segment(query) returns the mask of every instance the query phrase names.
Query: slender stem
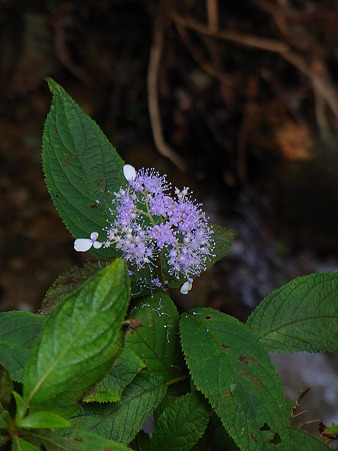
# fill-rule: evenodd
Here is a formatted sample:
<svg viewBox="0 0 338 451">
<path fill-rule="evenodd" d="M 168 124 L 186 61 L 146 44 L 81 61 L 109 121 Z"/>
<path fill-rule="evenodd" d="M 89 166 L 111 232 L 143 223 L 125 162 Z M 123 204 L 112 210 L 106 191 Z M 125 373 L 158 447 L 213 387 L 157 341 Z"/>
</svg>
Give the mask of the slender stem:
<svg viewBox="0 0 338 451">
<path fill-rule="evenodd" d="M 166 382 L 166 385 L 169 386 L 182 381 L 187 379 L 191 376 L 189 374 L 185 374 L 170 380 Z"/>
<path fill-rule="evenodd" d="M 136 208 L 136 212 L 145 216 L 150 220 L 153 226 L 156 224 L 150 212 L 149 204 L 146 200 L 145 202 L 146 207 L 146 211 Z M 145 192 L 144 197 L 146 197 L 146 193 Z"/>
</svg>

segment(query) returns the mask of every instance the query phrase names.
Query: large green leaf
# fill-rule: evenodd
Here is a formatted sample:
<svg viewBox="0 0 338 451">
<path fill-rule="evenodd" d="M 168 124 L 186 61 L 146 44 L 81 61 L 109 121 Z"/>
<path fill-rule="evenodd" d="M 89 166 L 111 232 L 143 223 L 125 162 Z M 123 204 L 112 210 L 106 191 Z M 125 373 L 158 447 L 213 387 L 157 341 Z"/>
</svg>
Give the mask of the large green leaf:
<svg viewBox="0 0 338 451">
<path fill-rule="evenodd" d="M 184 363 L 180 349 L 178 331 L 178 312 L 173 302 L 167 295 L 162 292 L 155 292 L 153 296 L 140 299 L 131 312 L 130 318 L 141 321 L 142 326 L 128 332 L 125 338 L 125 347 L 133 351 L 139 358 L 143 360 L 149 372 L 161 376 L 166 380 L 180 376 L 184 370 Z"/>
<path fill-rule="evenodd" d="M 206 396 L 225 427 L 240 449 L 251 450 L 263 449 L 286 450 L 290 444 L 288 434 L 288 426 L 290 414 L 290 409 L 286 404 L 281 383 L 274 367 L 266 351 L 252 331 L 233 317 L 211 309 L 201 308 L 194 311 L 189 314 L 183 314 L 180 322 L 182 346 L 191 375 L 198 389 Z"/>
<path fill-rule="evenodd" d="M 76 432 L 73 436 L 70 442 L 72 447 L 67 449 L 78 451 L 128 451 L 132 449 L 118 442 L 106 439 L 98 435 L 91 432 L 81 430 Z"/>
<path fill-rule="evenodd" d="M 85 283 L 88 279 L 96 274 L 104 267 L 109 265 L 96 260 L 95 262 L 86 262 L 83 267 L 73 267 L 62 274 L 55 280 L 48 290 L 41 304 L 40 313 L 47 316 L 61 301 L 73 291 L 75 290 Z"/>
<path fill-rule="evenodd" d="M 5 366 L 14 381 L 22 382 L 24 377 L 24 368 L 28 360 L 31 350 L 37 339 L 45 319 L 43 316 L 24 311 L 12 311 L 8 312 L 0 313 L 0 362 Z"/>
<path fill-rule="evenodd" d="M 318 352 L 323 351 L 338 352 L 338 273 L 319 273 L 297 278 L 269 295 L 249 317 L 247 324 L 258 336 L 261 342 L 267 350 L 277 352 L 286 351 L 293 352 L 297 351 Z"/>
<path fill-rule="evenodd" d="M 109 207 L 112 207 L 109 195 L 127 183 L 123 173 L 124 162 L 96 124 L 73 100 L 60 85 L 48 77 L 48 84 L 53 96 L 53 102 L 45 124 L 43 139 L 43 165 L 46 183 L 54 204 L 68 229 L 75 238 L 89 238 L 91 232 L 95 231 L 99 233 L 98 241 L 104 241 L 107 235 L 102 231 L 107 225 L 106 219 L 110 217 Z M 113 247 L 108 249 L 92 250 L 95 255 L 109 257 L 117 254 Z"/>
<path fill-rule="evenodd" d="M 26 371 L 24 383 L 24 397 L 30 408 L 53 411 L 68 416 L 77 410 L 79 400 L 97 380 L 101 379 L 111 366 L 121 348 L 120 338 L 120 328 L 125 315 L 129 299 L 129 282 L 125 263 L 117 259 L 79 289 L 64 300 L 51 314 L 46 320 L 41 337 L 31 355 Z"/>
<path fill-rule="evenodd" d="M 20 428 L 29 429 L 54 428 L 54 429 L 58 428 L 62 428 L 69 427 L 70 425 L 69 421 L 65 419 L 59 415 L 53 412 L 40 411 L 34 412 L 26 416 L 18 421 L 16 421 L 16 425 Z"/>
<path fill-rule="evenodd" d="M 66 437 L 60 436 L 60 429 L 56 435 L 54 430 L 40 429 L 37 431 L 25 431 L 25 437 L 37 448 L 32 448 L 37 450 L 58 451 L 130 451 L 130 448 L 120 443 L 102 437 L 92 432 L 81 430 L 75 431 Z"/>
<path fill-rule="evenodd" d="M 165 395 L 167 387 L 162 378 L 141 372 L 134 379 L 126 388 L 123 393 L 120 401 L 116 403 L 98 404 L 96 403 L 86 404 L 75 414 L 71 420 L 76 429 L 94 432 L 103 437 L 126 444 L 133 440 L 136 435 L 145 421 Z"/>
<path fill-rule="evenodd" d="M 126 386 L 131 383 L 134 378 L 145 366 L 144 362 L 128 348 L 125 348 L 116 360 L 112 368 L 106 376 L 102 380 L 97 383 L 85 400 L 87 402 L 114 402 L 119 401 Z"/>
<path fill-rule="evenodd" d="M 170 404 L 168 408 L 162 413 L 155 425 L 153 434 L 151 440 L 151 450 L 189 451 L 197 442 L 202 436 L 207 426 L 210 416 L 210 409 L 204 398 L 197 392 L 189 393 Z"/>
</svg>

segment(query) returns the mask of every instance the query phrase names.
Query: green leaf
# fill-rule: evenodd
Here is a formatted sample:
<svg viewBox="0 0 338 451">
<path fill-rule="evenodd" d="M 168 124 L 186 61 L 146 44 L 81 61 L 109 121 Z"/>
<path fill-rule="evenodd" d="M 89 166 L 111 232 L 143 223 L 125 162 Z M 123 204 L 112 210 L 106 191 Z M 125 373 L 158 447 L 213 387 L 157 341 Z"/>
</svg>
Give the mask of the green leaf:
<svg viewBox="0 0 338 451">
<path fill-rule="evenodd" d="M 145 451 L 150 451 L 150 438 L 148 434 L 144 431 L 142 430 L 141 429 L 131 444 L 131 445 L 133 448 L 134 449 Z"/>
<path fill-rule="evenodd" d="M 98 241 L 106 239 L 106 234 L 102 231 L 107 225 L 106 219 L 111 216 L 109 209 L 111 205 L 109 192 L 117 191 L 121 185 L 126 185 L 126 180 L 123 174 L 123 161 L 97 125 L 73 100 L 60 85 L 48 77 L 47 81 L 53 96 L 53 102 L 45 124 L 43 139 L 43 166 L 47 187 L 55 206 L 68 229 L 75 238 L 89 238 L 91 232 L 95 231 L 99 233 Z M 99 250 L 91 250 L 95 256 L 117 256 L 116 250 L 112 247 Z"/>
<path fill-rule="evenodd" d="M 41 305 L 40 313 L 47 316 L 67 296 L 82 285 L 88 281 L 88 279 L 96 274 L 103 268 L 111 263 L 111 261 L 106 264 L 101 264 L 101 262 L 86 262 L 83 267 L 74 267 L 60 275 L 54 282 L 48 290 Z"/>
<path fill-rule="evenodd" d="M 129 443 L 136 435 L 145 421 L 165 395 L 167 388 L 161 377 L 156 377 L 147 373 L 139 373 L 134 379 L 132 383 L 126 387 L 119 402 L 111 404 L 85 404 L 73 417 L 71 421 L 77 429 L 94 432 L 103 437 L 125 444 Z"/>
<path fill-rule="evenodd" d="M 153 413 L 154 418 L 154 422 L 157 422 L 162 413 L 166 409 L 174 402 L 183 396 L 190 392 L 191 386 L 191 382 L 190 375 L 187 374 L 187 378 L 184 379 L 179 382 L 175 381 L 175 383 L 169 385 L 167 392 L 165 396 L 157 407 Z"/>
<path fill-rule="evenodd" d="M 12 444 L 11 451 L 39 451 L 40 449 L 41 448 L 37 447 L 31 443 L 22 438 L 16 437 L 13 440 Z"/>
<path fill-rule="evenodd" d="M 199 441 L 192 449 L 192 451 L 204 451 L 207 449 L 214 451 L 240 451 L 236 444 L 226 431 L 223 426 L 220 420 L 214 412 L 210 419 L 209 424 L 205 432 L 202 437 Z"/>
<path fill-rule="evenodd" d="M 106 439 L 94 433 L 82 430 L 72 431 L 70 435 L 66 437 L 61 437 L 59 436 L 62 430 L 58 429 L 57 435 L 46 429 L 44 430 L 39 430 L 36 435 L 33 430 L 29 437 L 30 440 L 41 449 L 45 449 L 49 451 L 59 450 L 66 451 L 119 451 L 128 451 L 131 449 L 124 445 L 115 441 Z"/>
<path fill-rule="evenodd" d="M 320 438 L 309 434 L 297 428 L 290 428 L 290 437 L 293 447 L 292 449 L 304 451 L 319 451 L 323 450 L 324 451 L 330 449 L 328 446 L 326 446 Z"/>
<path fill-rule="evenodd" d="M 234 232 L 224 227 L 217 224 L 210 224 L 214 233 L 213 233 L 212 237 L 215 242 L 215 248 L 213 252 L 214 255 L 207 264 L 207 267 L 209 267 L 222 258 L 228 253 L 231 247 L 235 234 Z"/>
<path fill-rule="evenodd" d="M 75 432 L 70 443 L 74 446 L 68 449 L 79 451 L 116 451 L 127 451 L 131 449 L 124 445 L 115 441 L 109 440 L 102 437 L 94 433 L 86 431 L 80 430 Z"/>
<path fill-rule="evenodd" d="M 9 406 L 12 397 L 13 383 L 10 378 L 9 374 L 6 368 L 0 364 L 0 411 L 2 407 L 3 408 L 7 409 Z"/>
<path fill-rule="evenodd" d="M 45 317 L 25 311 L 12 311 L 8 312 L 0 313 L 0 363 L 5 366 L 13 380 L 19 382 L 23 382 L 24 374 L 24 368 L 28 360 L 31 351 L 40 333 Z"/>
<path fill-rule="evenodd" d="M 153 297 L 142 298 L 135 306 L 130 314 L 130 318 L 138 320 L 142 322 L 142 326 L 128 332 L 125 338 L 125 347 L 133 351 L 145 364 L 149 372 L 163 377 L 166 380 L 179 376 L 185 370 L 184 363 L 180 349 L 178 333 L 178 312 L 173 302 L 167 295 L 162 292 L 155 292 Z"/>
<path fill-rule="evenodd" d="M 15 420 L 18 424 L 25 415 L 27 410 L 27 405 L 25 401 L 21 396 L 20 394 L 15 391 L 12 392 L 16 403 L 16 415 Z"/>
<path fill-rule="evenodd" d="M 289 449 L 288 425 L 290 416 L 290 409 L 286 404 L 281 383 L 274 367 L 267 353 L 253 332 L 233 317 L 211 309 L 201 308 L 190 313 L 182 315 L 180 325 L 182 346 L 191 375 L 198 389 L 206 396 L 228 432 L 240 448 L 246 450 L 267 449 Z"/>
<path fill-rule="evenodd" d="M 39 412 L 34 412 L 21 419 L 16 423 L 19 428 L 31 429 L 50 428 L 62 428 L 69 427 L 70 425 L 69 421 L 57 414 L 52 412 L 38 411 Z"/>
<path fill-rule="evenodd" d="M 233 440 L 226 431 L 223 426 L 218 426 L 220 427 L 215 428 L 213 432 L 212 443 L 212 450 L 215 451 L 222 451 L 225 449 L 228 451 L 240 451 Z"/>
<path fill-rule="evenodd" d="M 88 402 L 115 402 L 120 400 L 124 389 L 145 366 L 144 362 L 129 349 L 125 348 L 114 363 L 112 368 L 104 378 L 96 384 L 94 388 L 84 401 Z"/>
<path fill-rule="evenodd" d="M 5 443 L 7 441 L 7 437 L 3 435 L 5 430 L 7 429 L 8 423 L 10 420 L 10 416 L 8 411 L 7 410 L 3 410 L 0 405 L 0 450 L 3 443 Z"/>
<path fill-rule="evenodd" d="M 262 344 L 270 351 L 278 352 L 285 351 L 293 352 L 297 351 L 316 352 L 326 351 L 331 352 L 338 352 L 338 273 L 319 273 L 297 278 L 269 295 L 249 317 L 247 324 L 258 336 Z"/>
<path fill-rule="evenodd" d="M 155 451 L 160 450 L 180 451 L 189 450 L 196 444 L 203 434 L 207 426 L 210 416 L 210 409 L 204 398 L 197 392 L 187 394 L 171 404 L 162 414 L 157 422 L 156 422 L 151 440 L 151 450 Z"/>
<path fill-rule="evenodd" d="M 112 364 L 122 346 L 119 339 L 121 325 L 125 315 L 129 298 L 129 283 L 125 263 L 117 259 L 108 267 L 103 270 L 79 289 L 64 300 L 47 318 L 42 334 L 32 354 L 27 367 L 24 385 L 24 397 L 29 407 L 38 410 L 46 410 L 56 412 L 66 417 L 77 410 L 79 401 L 92 385 L 103 377 Z"/>
</svg>

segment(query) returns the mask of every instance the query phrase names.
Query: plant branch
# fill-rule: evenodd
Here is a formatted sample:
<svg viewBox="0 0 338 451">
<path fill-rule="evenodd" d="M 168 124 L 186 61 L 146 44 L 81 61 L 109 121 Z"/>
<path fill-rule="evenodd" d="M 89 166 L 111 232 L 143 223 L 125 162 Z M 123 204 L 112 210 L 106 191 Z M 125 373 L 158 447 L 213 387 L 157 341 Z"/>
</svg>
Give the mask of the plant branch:
<svg viewBox="0 0 338 451">
<path fill-rule="evenodd" d="M 161 115 L 160 114 L 158 90 L 158 74 L 161 60 L 163 45 L 163 22 L 158 18 L 154 18 L 154 37 L 153 44 L 151 49 L 148 70 L 147 82 L 148 92 L 148 103 L 150 119 L 154 140 L 158 150 L 160 153 L 169 159 L 180 169 L 184 171 L 186 167 L 185 163 L 181 157 L 165 142 L 162 131 Z"/>
<path fill-rule="evenodd" d="M 171 15 L 175 23 L 187 28 L 191 29 L 199 33 L 219 39 L 226 40 L 241 45 L 245 45 L 280 54 L 284 59 L 294 66 L 311 80 L 314 90 L 317 90 L 325 100 L 338 120 L 338 97 L 334 87 L 327 75 L 315 72 L 300 55 L 295 52 L 286 44 L 280 41 L 267 38 L 258 37 L 250 34 L 244 34 L 232 31 L 221 29 L 215 32 L 211 31 L 208 26 L 191 18 L 186 18 L 176 12 L 172 12 Z"/>
</svg>

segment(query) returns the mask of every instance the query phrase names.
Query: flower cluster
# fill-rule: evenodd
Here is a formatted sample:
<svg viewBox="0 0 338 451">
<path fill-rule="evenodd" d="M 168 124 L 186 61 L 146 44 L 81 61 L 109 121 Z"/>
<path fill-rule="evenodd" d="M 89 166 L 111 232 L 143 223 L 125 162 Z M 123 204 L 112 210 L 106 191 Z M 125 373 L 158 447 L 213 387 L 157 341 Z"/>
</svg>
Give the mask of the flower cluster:
<svg viewBox="0 0 338 451">
<path fill-rule="evenodd" d="M 214 243 L 212 239 L 212 231 L 208 225 L 206 217 L 200 206 L 192 201 L 187 188 L 175 189 L 175 199 L 168 194 L 171 187 L 166 178 L 152 169 L 136 171 L 131 165 L 125 165 L 124 174 L 128 182 L 127 187 L 121 187 L 112 200 L 111 217 L 108 221 L 110 225 L 106 228 L 107 240 L 103 243 L 95 241 L 97 237 L 96 232 L 91 234 L 91 240 L 85 239 L 79 239 L 75 241 L 75 250 L 88 250 L 92 245 L 96 248 L 101 246 L 108 247 L 113 245 L 122 252 L 123 257 L 134 267 L 138 270 L 146 265 L 150 266 L 152 272 L 157 270 L 160 264 L 160 255 L 165 258 L 168 274 L 177 278 L 184 277 L 186 281 L 180 291 L 185 294 L 191 289 L 193 277 L 199 274 L 206 269 L 206 261 L 212 254 Z M 162 285 L 156 274 L 152 280 L 153 287 Z"/>
</svg>

